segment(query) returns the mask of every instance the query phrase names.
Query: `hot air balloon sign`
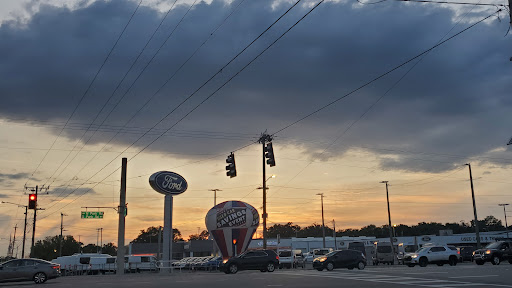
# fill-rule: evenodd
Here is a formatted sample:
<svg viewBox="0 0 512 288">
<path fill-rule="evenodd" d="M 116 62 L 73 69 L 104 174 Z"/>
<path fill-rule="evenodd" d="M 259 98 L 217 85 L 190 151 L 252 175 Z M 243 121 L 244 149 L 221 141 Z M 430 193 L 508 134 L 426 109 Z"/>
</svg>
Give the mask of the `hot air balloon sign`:
<svg viewBox="0 0 512 288">
<path fill-rule="evenodd" d="M 215 206 L 208 211 L 205 221 L 207 229 L 214 239 L 217 244 L 224 260 L 243 253 L 247 248 L 259 224 L 259 213 L 254 207 L 244 202 L 238 201 L 226 201 Z"/>
</svg>

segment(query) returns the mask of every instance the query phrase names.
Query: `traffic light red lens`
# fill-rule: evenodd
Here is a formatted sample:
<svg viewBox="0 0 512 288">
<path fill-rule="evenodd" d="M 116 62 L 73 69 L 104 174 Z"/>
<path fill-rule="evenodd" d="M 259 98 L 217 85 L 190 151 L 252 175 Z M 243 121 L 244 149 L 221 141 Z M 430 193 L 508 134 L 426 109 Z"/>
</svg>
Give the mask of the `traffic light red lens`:
<svg viewBox="0 0 512 288">
<path fill-rule="evenodd" d="M 36 199 L 35 195 L 30 195 L 30 200 L 35 200 Z"/>
</svg>

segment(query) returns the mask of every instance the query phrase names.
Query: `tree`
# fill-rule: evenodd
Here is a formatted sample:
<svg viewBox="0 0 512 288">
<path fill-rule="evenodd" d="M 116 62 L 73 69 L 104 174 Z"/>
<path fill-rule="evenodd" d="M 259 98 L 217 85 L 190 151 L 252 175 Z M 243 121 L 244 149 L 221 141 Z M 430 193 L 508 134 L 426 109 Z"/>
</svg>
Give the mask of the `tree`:
<svg viewBox="0 0 512 288">
<path fill-rule="evenodd" d="M 298 232 L 302 229 L 299 225 L 293 225 L 292 221 L 284 225 L 280 224 L 276 224 L 271 226 L 267 229 L 267 237 L 272 238 L 277 238 L 277 235 L 280 235 L 281 238 L 289 238 L 298 236 Z"/>
<path fill-rule="evenodd" d="M 47 236 L 45 239 L 37 241 L 34 246 L 31 257 L 47 260 L 51 260 L 57 258 L 59 255 L 59 245 L 60 235 L 54 236 Z M 71 255 L 79 251 L 80 245 L 74 238 L 73 236 L 68 235 L 63 237 L 62 246 L 62 255 L 65 256 Z"/>
<path fill-rule="evenodd" d="M 116 256 L 117 254 L 117 246 L 113 245 L 115 244 L 111 242 L 110 243 L 104 244 L 101 251 L 102 251 L 103 254 L 108 254 L 112 256 Z"/>
<path fill-rule="evenodd" d="M 158 240 L 159 230 L 161 226 L 157 227 L 151 226 L 152 227 L 148 227 L 145 231 L 144 229 L 140 231 L 139 235 L 131 242 L 135 243 L 158 243 Z M 183 241 L 183 239 L 181 233 L 178 229 L 174 228 L 173 229 L 173 242 Z M 163 228 L 162 231 L 162 235 L 160 240 L 163 242 Z"/>
<path fill-rule="evenodd" d="M 189 235 L 189 240 L 207 240 L 209 236 L 209 232 L 207 230 L 203 230 L 200 234 L 195 234 Z"/>
<path fill-rule="evenodd" d="M 98 253 L 100 247 L 94 244 L 86 244 L 82 249 L 82 253 Z"/>
</svg>

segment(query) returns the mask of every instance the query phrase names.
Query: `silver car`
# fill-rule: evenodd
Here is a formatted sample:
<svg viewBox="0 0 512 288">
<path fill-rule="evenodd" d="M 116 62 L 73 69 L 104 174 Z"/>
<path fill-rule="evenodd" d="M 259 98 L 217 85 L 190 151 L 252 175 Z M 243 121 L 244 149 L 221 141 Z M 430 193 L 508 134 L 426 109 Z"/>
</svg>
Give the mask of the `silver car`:
<svg viewBox="0 0 512 288">
<path fill-rule="evenodd" d="M 60 265 L 58 264 L 39 259 L 14 259 L 0 264 L 0 282 L 20 281 L 27 280 L 33 280 L 37 284 L 45 283 L 48 279 L 57 278 L 60 274 Z"/>
</svg>

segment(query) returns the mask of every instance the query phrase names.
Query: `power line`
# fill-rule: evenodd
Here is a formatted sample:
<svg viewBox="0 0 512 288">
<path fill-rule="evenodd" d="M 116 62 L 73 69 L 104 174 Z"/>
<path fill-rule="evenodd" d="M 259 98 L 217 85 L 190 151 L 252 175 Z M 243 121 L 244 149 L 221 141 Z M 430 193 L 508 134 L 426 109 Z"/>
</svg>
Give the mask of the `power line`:
<svg viewBox="0 0 512 288">
<path fill-rule="evenodd" d="M 499 8 L 499 10 L 473 24 L 443 41 L 442 41 L 428 49 L 415 56 L 382 74 L 353 90 L 331 102 L 321 107 L 297 120 L 287 125 L 273 133 L 272 136 L 273 136 L 287 129 L 308 118 L 344 99 L 358 91 L 388 75 L 395 71 L 425 54 L 426 54 L 463 33 L 477 25 L 493 16 L 503 10 Z"/>
<path fill-rule="evenodd" d="M 460 2 L 444 1 L 437 1 L 417 0 L 394 0 L 392 1 L 403 2 L 415 2 L 420 3 L 441 4 L 463 5 L 486 6 L 492 6 L 497 7 L 495 6 L 504 7 L 508 6 L 504 4 L 483 3 Z M 356 1 L 359 3 L 365 5 L 370 5 L 379 4 L 387 1 L 389 0 L 382 0 L 374 2 L 365 2 L 358 0 Z"/>
<path fill-rule="evenodd" d="M 322 0 L 314 6 L 302 17 L 283 33 L 274 41 L 236 73 L 231 77 L 212 93 L 181 118 L 173 125 L 167 129 L 165 133 L 167 132 L 183 120 L 200 106 L 214 95 L 219 91 L 243 71 L 257 59 L 265 52 L 276 43 L 304 19 L 320 5 L 325 0 Z M 244 51 L 258 39 L 294 7 L 302 0 L 298 0 L 298 1 L 282 15 L 268 28 L 246 47 L 241 51 Z M 163 134 L 153 140 L 143 148 L 130 159 L 131 160 L 141 153 L 147 148 L 159 139 Z M 99 171 L 89 178 L 90 179 L 99 173 L 111 163 L 116 159 L 113 159 Z M 65 207 L 72 203 L 85 194 L 85 192 L 64 206 Z M 109 177 L 119 169 L 119 167 L 106 177 L 103 180 Z M 135 144 L 138 140 L 135 141 L 135 142 L 125 149 L 126 150 Z M 162 119 L 159 123 L 174 111 L 175 109 Z M 244 148 L 249 146 L 253 144 L 254 142 L 242 147 Z M 225 66 L 229 65 L 234 59 L 233 59 Z M 88 191 L 96 186 L 96 185 L 87 190 Z M 236 57 L 237 57 L 242 53 L 238 53 Z M 189 98 L 193 96 L 194 92 Z M 74 190 L 75 192 L 78 188 Z M 155 126 L 159 124 L 157 123 Z"/>
<path fill-rule="evenodd" d="M 101 71 L 120 40 L 134 16 L 138 10 L 143 0 L 141 0 L 130 17 L 119 36 L 110 50 L 103 62 L 90 83 L 77 104 L 71 114 L 66 121 L 64 128 L 70 120 L 73 117 L 86 95 L 89 91 Z M 58 135 L 53 142 L 51 146 L 45 154 L 40 162 L 36 167 L 31 175 L 32 177 L 44 161 L 56 142 L 60 137 L 63 131 L 62 128 Z M 27 180 L 24 186 L 28 183 L 28 178 Z"/>
</svg>

